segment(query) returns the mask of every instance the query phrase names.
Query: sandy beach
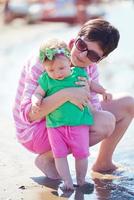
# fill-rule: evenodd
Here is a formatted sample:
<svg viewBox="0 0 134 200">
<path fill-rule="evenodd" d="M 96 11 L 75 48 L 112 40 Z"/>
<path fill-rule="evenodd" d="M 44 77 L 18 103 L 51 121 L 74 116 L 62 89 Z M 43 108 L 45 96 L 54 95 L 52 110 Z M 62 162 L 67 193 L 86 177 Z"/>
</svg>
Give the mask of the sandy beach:
<svg viewBox="0 0 134 200">
<path fill-rule="evenodd" d="M 7 26 L 0 22 L 0 74 L 0 123 L 0 200 L 57 200 L 61 199 L 78 200 L 113 200 L 117 198 L 123 200 L 134 200 L 134 142 L 133 140 L 134 126 L 133 122 L 129 128 L 125 136 L 120 143 L 114 155 L 115 161 L 121 165 L 118 171 L 112 174 L 113 175 L 107 174 L 104 175 L 96 173 L 92 174 L 90 169 L 97 155 L 99 144 L 91 148 L 91 155 L 89 158 L 89 168 L 87 178 L 91 180 L 95 185 L 94 191 L 89 194 L 84 194 L 80 191 L 77 190 L 69 194 L 63 194 L 56 190 L 60 182 L 49 180 L 34 166 L 35 155 L 26 150 L 17 142 L 12 117 L 12 107 L 19 77 L 20 71 L 23 63 L 30 54 L 37 49 L 42 40 L 53 37 L 62 38 L 68 42 L 70 38 L 76 35 L 80 27 L 79 25 L 71 26 L 64 23 L 47 23 L 31 25 L 27 25 L 24 20 L 17 19 Z M 134 28 L 133 24 L 134 14 L 134 4 L 130 1 L 121 1 L 120 3 L 108 4 L 103 7 L 105 14 L 104 18 L 109 20 L 120 30 L 121 38 L 118 49 L 113 53 L 104 61 L 99 65 L 101 83 L 112 92 L 118 92 L 122 93 L 125 91 L 134 96 L 134 60 L 133 62 L 134 54 L 133 42 Z M 72 175 L 75 181 L 74 170 L 74 159 L 69 155 L 69 162 Z"/>
</svg>

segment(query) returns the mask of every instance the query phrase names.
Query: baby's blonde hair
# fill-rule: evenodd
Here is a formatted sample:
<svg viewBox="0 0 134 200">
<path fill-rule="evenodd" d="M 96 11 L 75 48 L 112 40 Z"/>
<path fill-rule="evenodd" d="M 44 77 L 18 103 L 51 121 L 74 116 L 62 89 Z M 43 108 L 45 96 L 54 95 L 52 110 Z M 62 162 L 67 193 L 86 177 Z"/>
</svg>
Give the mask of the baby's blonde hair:
<svg viewBox="0 0 134 200">
<path fill-rule="evenodd" d="M 50 39 L 42 43 L 40 47 L 40 51 L 45 51 L 46 48 L 53 49 L 57 49 L 57 48 L 61 49 L 59 48 L 64 48 L 68 49 L 67 45 L 64 41 L 57 39 Z"/>
</svg>

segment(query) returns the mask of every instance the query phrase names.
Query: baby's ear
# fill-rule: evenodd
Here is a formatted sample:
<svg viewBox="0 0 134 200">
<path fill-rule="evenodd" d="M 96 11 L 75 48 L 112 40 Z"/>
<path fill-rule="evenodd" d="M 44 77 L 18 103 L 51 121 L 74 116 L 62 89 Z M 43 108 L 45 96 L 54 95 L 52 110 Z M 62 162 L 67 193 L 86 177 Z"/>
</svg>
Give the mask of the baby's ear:
<svg viewBox="0 0 134 200">
<path fill-rule="evenodd" d="M 71 50 L 73 47 L 75 40 L 76 39 L 71 39 L 69 42 L 68 47 L 70 51 L 71 51 Z"/>
</svg>

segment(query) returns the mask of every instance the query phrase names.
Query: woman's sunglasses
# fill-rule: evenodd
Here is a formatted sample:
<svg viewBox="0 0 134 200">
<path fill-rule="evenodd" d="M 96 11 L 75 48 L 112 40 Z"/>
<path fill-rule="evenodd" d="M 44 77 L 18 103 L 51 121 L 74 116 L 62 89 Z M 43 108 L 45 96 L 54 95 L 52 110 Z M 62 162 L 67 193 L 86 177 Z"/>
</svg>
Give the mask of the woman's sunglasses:
<svg viewBox="0 0 134 200">
<path fill-rule="evenodd" d="M 87 44 L 83 41 L 85 40 L 81 40 L 83 39 L 79 37 L 75 42 L 75 45 L 78 50 L 82 52 L 87 51 L 87 55 L 88 59 L 92 62 L 97 62 L 101 60 L 103 58 L 99 56 L 98 53 L 94 52 L 96 51 L 90 50 L 89 51 Z"/>
</svg>

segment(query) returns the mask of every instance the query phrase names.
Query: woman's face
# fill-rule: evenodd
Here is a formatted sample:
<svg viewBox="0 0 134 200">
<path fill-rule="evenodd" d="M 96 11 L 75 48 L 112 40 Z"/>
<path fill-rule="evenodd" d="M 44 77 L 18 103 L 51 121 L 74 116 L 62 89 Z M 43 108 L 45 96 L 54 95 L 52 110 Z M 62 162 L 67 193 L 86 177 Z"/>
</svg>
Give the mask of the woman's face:
<svg viewBox="0 0 134 200">
<path fill-rule="evenodd" d="M 70 45 L 71 51 L 71 61 L 73 65 L 81 67 L 86 67 L 93 63 L 96 63 L 100 61 L 103 57 L 103 52 L 99 46 L 97 42 L 90 41 L 86 39 L 84 39 L 81 37 L 82 38 L 78 38 Z"/>
</svg>

